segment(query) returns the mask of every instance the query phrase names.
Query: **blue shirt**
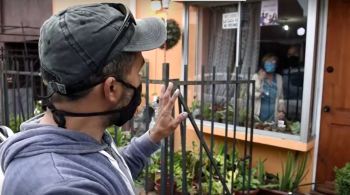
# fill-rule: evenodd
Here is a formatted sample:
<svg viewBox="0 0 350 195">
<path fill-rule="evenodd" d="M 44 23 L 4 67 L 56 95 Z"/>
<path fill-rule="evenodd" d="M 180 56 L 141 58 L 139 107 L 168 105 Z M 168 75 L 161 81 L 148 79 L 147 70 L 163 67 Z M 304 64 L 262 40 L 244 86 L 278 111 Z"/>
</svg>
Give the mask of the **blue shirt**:
<svg viewBox="0 0 350 195">
<path fill-rule="evenodd" d="M 268 79 L 264 79 L 263 84 L 263 93 L 261 97 L 261 105 L 260 116 L 259 116 L 261 121 L 275 121 L 275 109 L 277 94 L 277 86 L 276 77 L 274 76 L 271 83 L 270 81 L 269 83 Z"/>
</svg>

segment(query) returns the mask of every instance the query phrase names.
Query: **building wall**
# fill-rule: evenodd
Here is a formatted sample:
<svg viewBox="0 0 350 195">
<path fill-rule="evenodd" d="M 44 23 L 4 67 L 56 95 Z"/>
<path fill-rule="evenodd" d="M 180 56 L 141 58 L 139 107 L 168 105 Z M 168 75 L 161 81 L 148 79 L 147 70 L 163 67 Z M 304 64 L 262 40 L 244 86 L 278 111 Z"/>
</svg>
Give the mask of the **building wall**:
<svg viewBox="0 0 350 195">
<path fill-rule="evenodd" d="M 88 4 L 105 2 L 118 3 L 122 3 L 128 6 L 131 10 L 132 11 L 134 11 L 134 4 L 135 0 L 73 0 L 52 0 L 52 9 L 54 14 L 71 6 L 78 5 Z"/>
<path fill-rule="evenodd" d="M 23 25 L 25 28 L 26 26 L 33 27 L 40 27 L 45 20 L 46 19 L 51 16 L 52 12 L 52 1 L 48 0 L 25 0 L 27 1 L 19 0 L 0 0 L 0 12 L 1 16 L 0 25 L 5 26 L 15 26 L 20 27 Z M 15 42 L 24 41 L 24 36 L 9 36 L 11 35 L 5 36 L 0 36 L 0 41 L 9 42 Z M 6 28 L 1 28 L 1 32 L 0 34 L 4 33 L 11 34 L 22 34 L 22 29 L 20 28 L 8 30 L 4 29 Z M 26 28 L 23 30 L 25 34 L 29 34 L 38 35 L 40 30 L 36 29 L 30 29 Z M 27 40 L 37 39 L 37 37 L 26 37 L 26 41 Z"/>
<path fill-rule="evenodd" d="M 267 172 L 276 174 L 277 173 L 281 173 L 281 164 L 286 161 L 288 151 L 298 156 L 308 155 L 307 174 L 302 183 L 311 183 L 312 179 L 313 148 L 307 152 L 303 152 L 255 143 L 253 146 L 253 166 L 258 159 L 266 160 L 265 164 Z M 160 49 L 146 52 L 143 52 L 144 57 L 150 62 L 150 79 L 162 79 L 162 71 L 161 64 L 164 62 L 170 62 L 170 78 L 175 79 L 181 79 L 183 69 L 181 65 L 182 60 L 182 52 L 181 41 L 173 48 L 166 52 L 166 60 L 164 60 L 164 51 Z M 190 7 L 189 24 L 190 33 L 189 34 L 189 57 L 188 61 L 189 65 L 189 80 L 195 80 L 198 73 L 200 74 L 200 70 L 196 70 L 195 67 L 196 56 L 195 52 L 198 45 L 197 41 L 198 31 L 197 11 L 192 7 Z M 164 14 L 157 13 L 150 8 L 150 1 L 137 1 L 136 12 L 136 16 L 139 18 L 151 16 L 164 17 Z M 168 11 L 168 18 L 176 19 L 180 26 L 183 27 L 183 22 L 184 6 L 180 3 L 176 2 L 172 2 Z M 192 149 L 192 142 L 194 141 L 199 145 L 199 141 L 193 129 L 189 127 L 186 133 L 186 141 L 187 149 Z M 180 150 L 181 148 L 180 132 L 178 128 L 175 132 L 175 150 Z M 159 95 L 160 86 L 151 86 L 150 90 L 150 94 L 154 93 L 154 94 Z M 196 95 L 194 88 L 189 87 L 189 92 L 188 99 L 190 103 L 194 95 Z M 222 137 L 216 136 L 214 138 L 216 144 L 223 144 L 224 140 Z M 244 149 L 243 142 L 238 141 L 237 147 L 242 155 Z M 304 192 L 309 191 L 310 186 L 300 188 Z M 208 135 L 204 136 L 209 144 L 209 137 Z M 228 141 L 232 145 L 232 139 Z"/>
<path fill-rule="evenodd" d="M 182 39 L 180 39 L 176 46 L 166 51 L 159 49 L 143 52 L 143 56 L 150 66 L 150 79 L 162 80 L 162 63 L 166 62 L 170 64 L 170 79 L 181 79 L 183 70 L 182 59 Z M 312 175 L 313 148 L 308 152 L 299 152 L 287 149 L 255 143 L 253 146 L 253 166 L 258 159 L 266 160 L 265 164 L 266 168 L 266 171 L 270 173 L 281 173 L 281 164 L 286 161 L 288 151 L 298 156 L 308 155 L 307 174 L 303 182 L 301 183 L 311 183 Z M 175 19 L 178 23 L 180 27 L 183 27 L 184 4 L 176 2 L 171 2 L 169 9 L 165 12 L 158 12 L 151 9 L 151 1 L 145 1 L 141 0 L 136 2 L 135 9 L 136 15 L 135 13 L 136 18 L 153 17 L 167 18 Z M 198 31 L 197 12 L 192 6 L 190 12 L 189 29 L 190 27 L 189 42 L 189 57 L 188 61 L 189 69 L 189 80 L 195 80 L 199 70 L 195 70 L 195 64 L 196 58 L 195 51 L 198 44 L 196 40 Z M 73 5 L 73 2 L 68 0 L 53 0 L 53 14 L 69 6 Z M 187 128 L 187 149 L 192 149 L 192 141 L 199 143 L 195 133 L 192 128 Z M 151 96 L 150 99 L 152 102 L 152 96 L 158 96 L 160 92 L 160 85 L 150 85 L 150 92 Z M 175 149 L 177 150 L 181 149 L 180 136 L 180 132 L 178 128 L 175 133 Z M 189 91 L 188 100 L 191 101 L 196 94 L 194 88 L 189 87 Z M 74 4 L 100 2 L 95 0 L 80 0 L 78 1 L 74 1 Z M 214 137 L 216 145 L 224 143 L 224 138 L 217 136 Z M 242 154 L 244 147 L 243 142 L 238 141 L 237 147 Z M 303 191 L 308 191 L 311 187 L 309 186 L 301 188 Z M 125 3 L 130 5 L 130 1 L 123 1 Z M 208 144 L 209 137 L 207 134 L 206 138 Z M 232 139 L 228 141 L 232 144 Z M 113 3 L 117 1 L 109 1 Z"/>
<path fill-rule="evenodd" d="M 296 151 L 267 145 L 263 144 L 255 143 L 253 145 L 253 168 L 258 160 L 265 160 L 265 170 L 269 173 L 276 174 L 278 173 L 280 175 L 282 171 L 282 163 L 286 162 L 288 152 L 289 152 L 299 158 L 307 154 L 306 176 L 300 184 L 310 184 L 312 181 L 313 160 L 314 154 L 314 148 L 307 152 Z M 186 131 L 186 146 L 187 150 L 193 150 L 192 144 L 193 140 L 198 146 L 200 142 L 193 128 L 188 123 Z M 175 132 L 175 151 L 181 150 L 181 142 L 180 131 L 178 128 Z M 216 147 L 220 145 L 224 144 L 224 138 L 220 136 L 214 136 L 214 154 L 216 150 L 217 151 Z M 244 151 L 244 141 L 238 140 L 236 147 L 238 150 L 239 154 L 243 155 Z M 233 138 L 227 138 L 228 146 L 228 151 L 232 150 Z M 309 192 L 312 185 L 310 185 L 299 188 L 303 192 Z M 205 134 L 206 145 L 210 146 L 210 134 Z M 216 131 L 214 128 L 214 132 Z"/>
<path fill-rule="evenodd" d="M 150 79 L 162 79 L 162 65 L 165 61 L 170 64 L 170 79 L 181 79 L 182 63 L 182 39 L 180 39 L 178 43 L 172 48 L 166 51 L 161 49 L 157 49 L 150 51 L 143 52 L 143 55 L 146 61 L 148 61 L 150 65 Z M 171 2 L 170 6 L 167 13 L 163 12 L 157 12 L 151 9 L 151 1 L 137 1 L 136 8 L 136 18 L 153 17 L 158 17 L 162 18 L 175 19 L 178 23 L 181 28 L 183 25 L 183 13 L 184 9 L 182 4 L 180 3 Z M 160 85 L 150 85 L 150 95 L 159 95 L 160 91 Z"/>
</svg>

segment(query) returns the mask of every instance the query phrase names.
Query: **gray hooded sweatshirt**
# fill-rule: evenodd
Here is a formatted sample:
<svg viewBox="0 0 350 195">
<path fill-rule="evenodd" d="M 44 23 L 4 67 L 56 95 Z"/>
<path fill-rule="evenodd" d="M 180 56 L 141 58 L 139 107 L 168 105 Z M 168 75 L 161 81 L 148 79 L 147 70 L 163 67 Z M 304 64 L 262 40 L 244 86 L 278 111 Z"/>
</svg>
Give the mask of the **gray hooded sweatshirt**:
<svg viewBox="0 0 350 195">
<path fill-rule="evenodd" d="M 1 168 L 5 175 L 2 192 L 3 195 L 20 195 L 24 194 L 33 195 L 55 195 L 62 194 L 66 195 L 70 194 L 79 195 L 126 195 L 134 193 L 133 184 L 132 180 L 138 176 L 151 154 L 159 148 L 159 145 L 153 143 L 147 133 L 138 138 L 134 138 L 129 145 L 118 151 L 112 149 L 113 142 L 109 134 L 104 134 L 102 144 L 85 134 L 70 130 L 64 129 L 54 126 L 39 124 L 39 117 L 21 124 L 21 132 L 16 134 L 8 139 L 1 145 L 0 152 L 0 156 Z"/>
</svg>

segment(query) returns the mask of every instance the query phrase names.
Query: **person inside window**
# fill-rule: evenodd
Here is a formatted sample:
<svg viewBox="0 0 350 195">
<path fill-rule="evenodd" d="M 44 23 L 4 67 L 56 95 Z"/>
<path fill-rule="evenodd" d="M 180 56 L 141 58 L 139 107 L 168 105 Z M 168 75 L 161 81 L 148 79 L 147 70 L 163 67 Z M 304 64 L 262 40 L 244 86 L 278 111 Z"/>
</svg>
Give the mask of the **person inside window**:
<svg viewBox="0 0 350 195">
<path fill-rule="evenodd" d="M 278 57 L 273 54 L 266 54 L 262 59 L 262 63 L 257 73 L 254 74 L 252 79 L 255 80 L 255 116 L 264 122 L 274 122 L 278 120 L 283 120 L 285 116 L 285 110 L 283 92 L 283 85 L 282 76 L 276 73 L 278 62 Z"/>
</svg>

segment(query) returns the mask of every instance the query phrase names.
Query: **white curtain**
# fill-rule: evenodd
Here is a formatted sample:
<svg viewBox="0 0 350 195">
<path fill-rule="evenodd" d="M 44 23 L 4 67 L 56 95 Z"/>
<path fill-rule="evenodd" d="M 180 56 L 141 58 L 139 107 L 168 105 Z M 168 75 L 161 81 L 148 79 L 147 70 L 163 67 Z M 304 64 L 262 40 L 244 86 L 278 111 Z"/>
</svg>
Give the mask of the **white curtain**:
<svg viewBox="0 0 350 195">
<path fill-rule="evenodd" d="M 236 32 L 236 29 L 222 29 L 222 18 L 224 13 L 233 12 L 237 12 L 237 6 L 224 6 L 214 7 L 210 8 L 210 19 L 209 24 L 210 28 L 208 33 L 209 33 L 208 61 L 205 72 L 209 74 L 204 78 L 207 80 L 212 80 L 212 70 L 215 65 L 216 69 L 216 80 L 226 80 L 227 67 L 230 67 L 232 71 L 235 63 Z M 226 85 L 216 85 L 215 96 L 216 101 L 223 101 L 226 96 Z M 206 101 L 211 100 L 210 98 L 212 93 L 211 86 L 207 86 L 205 91 L 206 97 Z"/>
<path fill-rule="evenodd" d="M 256 72 L 259 62 L 260 37 L 260 30 L 259 19 L 260 15 L 261 3 L 259 2 L 252 3 L 242 3 L 242 15 L 241 38 L 241 43 L 240 50 L 241 54 L 240 58 L 242 63 L 241 66 L 241 74 L 246 76 L 250 67 L 252 74 Z"/>
</svg>

